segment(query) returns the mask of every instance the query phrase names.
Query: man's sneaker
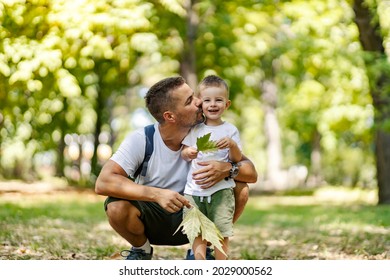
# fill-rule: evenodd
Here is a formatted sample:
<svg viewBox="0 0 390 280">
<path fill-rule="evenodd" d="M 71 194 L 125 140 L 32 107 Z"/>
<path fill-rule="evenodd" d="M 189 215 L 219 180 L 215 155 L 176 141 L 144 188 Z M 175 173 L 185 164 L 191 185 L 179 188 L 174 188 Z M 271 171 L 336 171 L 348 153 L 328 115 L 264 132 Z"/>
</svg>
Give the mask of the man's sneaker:
<svg viewBox="0 0 390 280">
<path fill-rule="evenodd" d="M 215 260 L 215 258 L 212 254 L 213 250 L 211 248 L 207 247 L 206 250 L 206 260 Z M 186 260 L 195 260 L 194 254 L 191 254 L 192 250 L 190 249 L 187 250 Z"/>
<path fill-rule="evenodd" d="M 152 258 L 153 253 L 153 249 L 151 246 L 151 251 L 150 253 L 146 253 L 144 250 L 140 249 L 132 248 L 129 250 L 124 250 L 121 252 L 121 256 L 125 258 L 125 260 L 151 260 Z"/>
</svg>

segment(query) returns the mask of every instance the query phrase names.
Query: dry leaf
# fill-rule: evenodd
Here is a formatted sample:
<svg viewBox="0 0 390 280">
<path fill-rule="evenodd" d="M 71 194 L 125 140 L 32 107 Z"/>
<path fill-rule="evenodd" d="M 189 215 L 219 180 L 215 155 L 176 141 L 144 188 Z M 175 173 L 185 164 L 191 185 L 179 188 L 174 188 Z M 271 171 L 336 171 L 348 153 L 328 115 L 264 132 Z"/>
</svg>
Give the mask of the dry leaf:
<svg viewBox="0 0 390 280">
<path fill-rule="evenodd" d="M 182 227 L 183 234 L 186 234 L 192 248 L 192 246 L 195 238 L 201 235 L 203 240 L 206 240 L 219 250 L 226 256 L 227 256 L 222 247 L 223 236 L 213 222 L 202 213 L 196 206 L 192 206 L 190 210 L 187 211 L 184 217 L 182 222 L 177 229 L 174 234 Z"/>
</svg>

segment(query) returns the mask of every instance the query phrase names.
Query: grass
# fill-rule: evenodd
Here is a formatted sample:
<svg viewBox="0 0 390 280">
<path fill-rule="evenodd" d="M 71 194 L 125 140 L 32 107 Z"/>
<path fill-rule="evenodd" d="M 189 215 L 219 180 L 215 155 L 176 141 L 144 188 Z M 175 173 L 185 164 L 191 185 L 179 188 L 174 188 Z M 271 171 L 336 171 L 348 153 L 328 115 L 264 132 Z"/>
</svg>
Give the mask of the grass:
<svg viewBox="0 0 390 280">
<path fill-rule="evenodd" d="M 236 237 L 249 244 L 241 252 L 242 257 L 256 259 L 390 259 L 390 206 L 375 206 L 375 191 L 348 190 L 341 188 L 327 188 L 316 192 L 311 196 L 290 197 L 286 196 L 271 197 L 259 197 L 255 199 L 251 199 L 237 227 Z"/>
<path fill-rule="evenodd" d="M 5 259 L 101 259 L 115 251 L 111 234 L 105 235 L 109 230 L 100 199 L 91 194 L 81 193 L 71 193 L 63 192 L 50 195 L 32 195 L 15 197 L 9 196 L 0 203 L 0 238 L 2 245 L 0 258 Z"/>
<path fill-rule="evenodd" d="M 230 259 L 390 259 L 390 206 L 375 206 L 375 191 L 351 190 L 340 188 L 324 188 L 307 195 L 251 196 L 243 215 L 235 226 L 235 235 L 231 240 Z M 119 251 L 128 248 L 128 244 L 111 229 L 104 213 L 102 204 L 104 199 L 91 192 L 58 191 L 48 194 L 33 194 L 7 193 L 0 195 L 0 259 L 120 259 Z M 155 246 L 155 259 L 183 259 L 188 245 L 175 247 Z"/>
</svg>

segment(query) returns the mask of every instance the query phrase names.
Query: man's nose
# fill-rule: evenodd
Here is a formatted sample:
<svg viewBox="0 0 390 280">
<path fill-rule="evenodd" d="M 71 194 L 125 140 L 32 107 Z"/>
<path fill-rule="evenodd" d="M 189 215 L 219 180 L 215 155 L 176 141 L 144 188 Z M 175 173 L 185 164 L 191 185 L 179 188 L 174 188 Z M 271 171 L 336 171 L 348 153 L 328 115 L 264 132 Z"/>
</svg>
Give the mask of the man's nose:
<svg viewBox="0 0 390 280">
<path fill-rule="evenodd" d="M 195 103 L 197 107 L 201 107 L 202 103 L 202 100 L 199 98 L 195 97 Z"/>
</svg>

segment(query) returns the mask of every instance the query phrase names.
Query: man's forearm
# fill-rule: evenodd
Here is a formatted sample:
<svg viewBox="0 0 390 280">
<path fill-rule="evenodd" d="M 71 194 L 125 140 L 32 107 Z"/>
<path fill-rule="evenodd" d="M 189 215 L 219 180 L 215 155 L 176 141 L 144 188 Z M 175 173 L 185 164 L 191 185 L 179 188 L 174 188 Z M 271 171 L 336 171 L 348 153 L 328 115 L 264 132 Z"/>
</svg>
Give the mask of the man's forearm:
<svg viewBox="0 0 390 280">
<path fill-rule="evenodd" d="M 204 162 L 198 162 L 198 165 L 205 167 L 201 168 L 192 173 L 192 177 L 195 182 L 203 188 L 208 188 L 214 185 L 218 182 L 229 176 L 230 170 L 232 166 L 230 162 L 214 161 L 208 161 Z M 240 165 L 238 174 L 235 180 L 246 183 L 255 183 L 257 180 L 257 173 L 255 168 L 252 162 L 243 155 L 243 160 L 238 163 Z"/>
<path fill-rule="evenodd" d="M 238 163 L 239 167 L 239 172 L 235 179 L 237 181 L 243 182 L 246 183 L 255 183 L 257 180 L 257 176 L 258 176 L 255 168 L 253 164 L 250 160 L 245 157 L 244 158 L 244 159 Z"/>
<path fill-rule="evenodd" d="M 121 167 L 114 162 L 108 161 L 102 169 L 100 174 L 96 182 L 95 187 L 95 192 L 100 195 L 106 196 L 110 196 L 130 200 L 156 201 L 156 193 L 155 188 L 147 186 L 139 185 L 127 178 L 127 175 Z"/>
<path fill-rule="evenodd" d="M 105 196 L 109 196 L 129 200 L 133 200 L 154 201 L 155 197 L 153 194 L 151 187 L 146 187 L 142 185 L 138 185 L 129 179 L 120 175 L 112 174 L 108 177 L 103 177 L 97 180 L 95 190 L 97 194 Z"/>
</svg>

